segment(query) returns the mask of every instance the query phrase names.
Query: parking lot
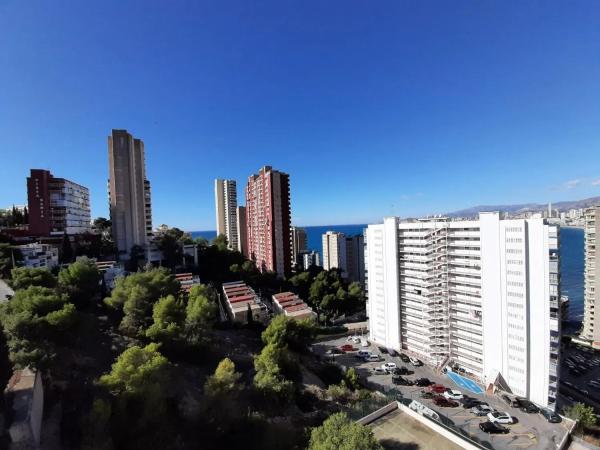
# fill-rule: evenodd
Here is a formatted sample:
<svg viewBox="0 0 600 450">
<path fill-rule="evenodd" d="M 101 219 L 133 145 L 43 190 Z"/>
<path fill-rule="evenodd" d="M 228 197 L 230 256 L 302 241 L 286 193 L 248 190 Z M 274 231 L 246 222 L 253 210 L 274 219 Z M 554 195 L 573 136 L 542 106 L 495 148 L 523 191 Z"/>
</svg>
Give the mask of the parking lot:
<svg viewBox="0 0 600 450">
<path fill-rule="evenodd" d="M 600 351 L 577 345 L 571 345 L 563 349 L 562 354 L 561 374 L 559 388 L 560 398 L 560 405 L 567 406 L 575 402 L 581 401 L 590 404 L 596 408 L 596 412 L 600 414 Z"/>
<path fill-rule="evenodd" d="M 464 391 L 458 386 L 445 374 L 438 374 L 429 366 L 414 367 L 410 364 L 402 362 L 400 358 L 381 353 L 375 345 L 371 345 L 365 348 L 351 342 L 358 349 L 367 350 L 374 354 L 380 355 L 384 359 L 379 362 L 366 362 L 356 357 L 356 352 L 352 352 L 336 355 L 330 357 L 334 362 L 348 368 L 353 366 L 361 378 L 369 380 L 371 385 L 382 391 L 387 391 L 394 389 L 401 392 L 405 398 L 412 398 L 424 404 L 441 415 L 447 417 L 454 425 L 481 442 L 489 442 L 494 449 L 502 449 L 526 448 L 535 449 L 554 449 L 564 436 L 567 431 L 568 423 L 564 421 L 556 424 L 548 423 L 541 414 L 528 414 L 509 406 L 497 396 L 491 396 Z M 399 367 L 404 366 L 415 373 L 410 375 L 402 375 L 410 380 L 425 378 L 453 389 L 460 390 L 466 395 L 485 402 L 498 411 L 506 412 L 517 418 L 518 422 L 511 425 L 504 425 L 510 429 L 509 434 L 500 434 L 488 435 L 479 429 L 479 423 L 487 421 L 486 417 L 478 417 L 472 414 L 469 409 L 464 409 L 462 405 L 452 408 L 442 408 L 434 405 L 433 400 L 421 398 L 421 393 L 424 388 L 415 386 L 399 386 L 392 383 L 392 374 L 373 374 L 372 368 L 380 367 L 387 362 L 393 362 Z M 318 343 L 313 345 L 314 352 L 327 358 L 327 351 L 349 343 L 344 337 Z"/>
</svg>

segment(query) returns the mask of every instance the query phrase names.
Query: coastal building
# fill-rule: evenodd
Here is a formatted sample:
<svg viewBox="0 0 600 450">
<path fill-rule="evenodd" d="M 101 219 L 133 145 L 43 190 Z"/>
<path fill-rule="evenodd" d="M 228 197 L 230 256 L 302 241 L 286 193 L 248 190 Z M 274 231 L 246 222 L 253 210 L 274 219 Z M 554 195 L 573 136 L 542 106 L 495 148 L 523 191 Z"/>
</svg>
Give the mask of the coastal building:
<svg viewBox="0 0 600 450">
<path fill-rule="evenodd" d="M 112 236 L 119 252 L 128 257 L 133 246 L 139 246 L 146 250 L 152 234 L 152 219 L 150 183 L 146 177 L 144 144 L 142 140 L 135 138 L 125 130 L 112 130 L 112 134 L 108 138 L 109 170 L 109 184 L 110 216 L 112 224 Z"/>
<path fill-rule="evenodd" d="M 292 255 L 290 225 L 291 221 L 289 175 L 276 170 L 269 166 L 265 166 L 260 169 L 258 174 L 250 176 L 246 188 L 246 205 L 248 257 L 254 261 L 261 272 L 269 271 L 276 272 L 279 277 L 283 277 L 291 271 L 291 261 Z"/>
<path fill-rule="evenodd" d="M 584 312 L 583 329 L 581 335 L 582 338 L 589 340 L 594 348 L 600 348 L 600 320 L 594 311 L 600 311 L 600 290 L 597 283 L 600 278 L 600 257 L 596 245 L 597 237 L 600 237 L 600 205 L 586 209 L 584 214 L 585 222 L 584 228 L 585 256 L 584 287 Z"/>
<path fill-rule="evenodd" d="M 301 257 L 302 265 L 302 270 L 307 270 L 314 266 L 320 266 L 320 254 L 316 251 L 305 251 L 300 253 Z"/>
<path fill-rule="evenodd" d="M 61 234 L 74 235 L 91 231 L 91 220 L 89 190 L 85 187 L 66 179 L 54 177 L 50 171 L 39 169 L 31 169 L 30 175 L 27 179 L 29 226 L 29 233 L 38 236 L 63 235 Z"/>
<path fill-rule="evenodd" d="M 238 234 L 237 238 L 238 246 L 238 251 L 244 255 L 244 256 L 248 257 L 247 250 L 247 231 L 246 210 L 245 206 L 237 206 L 237 230 Z"/>
<path fill-rule="evenodd" d="M 347 236 L 343 233 L 334 231 L 328 231 L 322 236 L 323 256 L 323 266 L 325 270 L 328 270 L 336 268 L 340 270 L 342 277 L 350 281 L 357 281 L 364 285 L 364 239 L 363 235 Z"/>
<path fill-rule="evenodd" d="M 302 265 L 301 257 L 301 253 L 307 250 L 307 235 L 305 229 L 293 226 L 291 227 L 292 243 L 292 264 L 294 267 Z"/>
<path fill-rule="evenodd" d="M 316 313 L 301 299 L 295 294 L 291 292 L 281 292 L 283 293 L 274 294 L 272 298 L 274 309 L 277 314 L 282 314 L 288 317 L 296 320 L 305 319 L 316 319 Z"/>
<path fill-rule="evenodd" d="M 22 256 L 21 266 L 31 268 L 45 268 L 49 270 L 59 265 L 59 253 L 58 248 L 49 244 L 37 243 L 31 243 L 17 246 Z"/>
<path fill-rule="evenodd" d="M 261 321 L 265 319 L 267 312 L 266 306 L 260 301 L 259 297 L 255 294 L 254 290 L 241 281 L 223 283 L 222 287 L 228 314 L 232 321 L 245 323 L 248 322 L 248 316 L 251 315 L 253 321 Z"/>
<path fill-rule="evenodd" d="M 440 369 L 449 365 L 472 377 L 486 388 L 498 388 L 519 396 L 525 397 L 542 406 L 554 407 L 557 389 L 561 328 L 559 300 L 558 226 L 548 224 L 543 218 L 500 220 L 499 213 L 481 213 L 478 220 L 452 220 L 440 218 L 403 222 L 394 217 L 384 219 L 383 224 L 369 225 L 366 232 L 365 260 L 368 271 L 368 308 L 370 339 L 377 344 L 409 353 Z"/>
<path fill-rule="evenodd" d="M 236 180 L 231 180 L 215 179 L 215 202 L 217 235 L 224 235 L 227 239 L 229 249 L 233 250 L 240 251 L 240 247 L 238 241 L 237 195 Z"/>
</svg>

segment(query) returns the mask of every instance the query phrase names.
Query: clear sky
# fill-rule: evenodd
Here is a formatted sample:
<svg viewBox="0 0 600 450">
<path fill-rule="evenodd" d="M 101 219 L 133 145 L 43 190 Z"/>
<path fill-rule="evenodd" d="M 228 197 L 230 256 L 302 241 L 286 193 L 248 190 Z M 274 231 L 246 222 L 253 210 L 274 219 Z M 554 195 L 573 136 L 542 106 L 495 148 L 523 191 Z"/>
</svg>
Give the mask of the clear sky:
<svg viewBox="0 0 600 450">
<path fill-rule="evenodd" d="M 292 221 L 297 225 L 367 223 L 391 214 L 410 216 L 445 212 L 481 204 L 559 201 L 600 195 L 600 1 L 404 1 L 300 0 L 248 1 L 0 0 L 0 207 L 26 202 L 26 177 L 30 168 L 44 168 L 91 188 L 92 216 L 108 216 L 107 181 L 107 138 L 112 128 L 125 128 L 145 142 L 148 176 L 152 184 L 154 225 L 165 223 L 188 230 L 215 229 L 213 178 L 236 178 L 241 200 L 247 177 L 266 164 L 291 174 Z"/>
</svg>

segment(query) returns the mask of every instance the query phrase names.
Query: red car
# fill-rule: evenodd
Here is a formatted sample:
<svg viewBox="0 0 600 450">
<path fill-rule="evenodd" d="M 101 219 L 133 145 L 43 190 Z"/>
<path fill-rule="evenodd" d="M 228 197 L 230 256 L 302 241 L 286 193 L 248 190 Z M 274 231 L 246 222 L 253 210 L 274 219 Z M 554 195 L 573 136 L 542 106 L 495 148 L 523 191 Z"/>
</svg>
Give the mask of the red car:
<svg viewBox="0 0 600 450">
<path fill-rule="evenodd" d="M 459 403 L 452 400 L 447 399 L 441 396 L 437 396 L 433 398 L 433 402 L 438 406 L 443 407 L 455 407 L 459 406 Z"/>
<path fill-rule="evenodd" d="M 344 351 L 345 352 L 350 352 L 355 351 L 358 349 L 350 344 L 345 344 L 341 346 L 340 345 L 340 350 Z"/>
<path fill-rule="evenodd" d="M 446 387 L 440 384 L 434 384 L 428 387 L 431 392 L 443 394 L 446 390 Z"/>
</svg>

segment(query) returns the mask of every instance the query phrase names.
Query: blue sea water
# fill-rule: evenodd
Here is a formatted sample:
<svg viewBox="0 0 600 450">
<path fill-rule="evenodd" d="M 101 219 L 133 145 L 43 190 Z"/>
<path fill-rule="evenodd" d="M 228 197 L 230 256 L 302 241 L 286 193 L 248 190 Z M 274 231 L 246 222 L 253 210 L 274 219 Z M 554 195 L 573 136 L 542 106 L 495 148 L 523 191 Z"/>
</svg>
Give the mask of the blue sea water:
<svg viewBox="0 0 600 450">
<path fill-rule="evenodd" d="M 560 239 L 561 292 L 568 295 L 570 300 L 568 322 L 564 328 L 564 332 L 576 332 L 579 328 L 583 318 L 584 264 L 584 234 L 582 229 L 574 228 L 561 228 Z M 344 225 L 312 226 L 304 227 L 307 234 L 307 245 L 309 249 L 318 251 L 322 255 L 322 235 L 327 231 L 335 231 L 342 232 L 348 235 L 362 234 L 364 228 L 368 225 L 362 224 L 356 225 Z M 196 231 L 191 233 L 193 237 L 204 237 L 210 241 L 216 237 L 216 231 Z"/>
</svg>

